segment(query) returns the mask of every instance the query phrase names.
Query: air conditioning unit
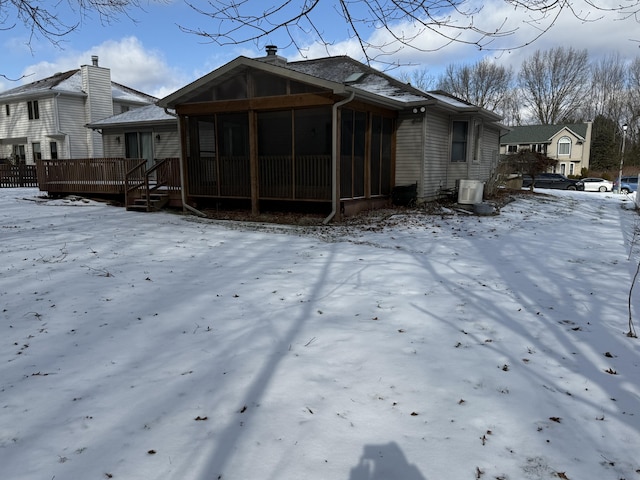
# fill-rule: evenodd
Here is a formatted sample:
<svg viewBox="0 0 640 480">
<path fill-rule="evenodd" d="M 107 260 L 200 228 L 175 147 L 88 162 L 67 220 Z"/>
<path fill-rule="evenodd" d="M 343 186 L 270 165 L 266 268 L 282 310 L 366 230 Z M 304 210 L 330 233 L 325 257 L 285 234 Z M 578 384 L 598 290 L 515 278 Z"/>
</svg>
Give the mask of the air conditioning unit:
<svg viewBox="0 0 640 480">
<path fill-rule="evenodd" d="M 478 180 L 460 179 L 459 181 L 458 196 L 458 204 L 474 204 L 481 203 L 483 199 L 484 183 Z"/>
</svg>

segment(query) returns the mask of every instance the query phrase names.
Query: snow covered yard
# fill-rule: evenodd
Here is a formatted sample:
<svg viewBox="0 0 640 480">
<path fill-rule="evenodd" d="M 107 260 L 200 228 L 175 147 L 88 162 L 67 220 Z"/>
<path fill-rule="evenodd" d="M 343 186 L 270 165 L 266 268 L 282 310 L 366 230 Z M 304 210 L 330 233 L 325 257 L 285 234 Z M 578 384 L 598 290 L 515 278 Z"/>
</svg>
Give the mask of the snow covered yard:
<svg viewBox="0 0 640 480">
<path fill-rule="evenodd" d="M 40 199 L 37 189 L 1 189 L 0 198 L 0 478 L 15 480 L 161 479 L 176 480 L 294 480 L 640 479 L 640 340 L 626 337 L 628 292 L 640 254 L 635 236 L 640 220 L 628 197 L 610 194 L 552 191 L 520 197 L 493 217 L 475 217 L 443 209 L 442 215 L 404 214 L 357 226 L 307 227 L 264 226 L 204 220 L 170 213 L 142 214 L 90 201 Z M 634 316 L 640 325 L 640 288 L 633 295 Z"/>
</svg>

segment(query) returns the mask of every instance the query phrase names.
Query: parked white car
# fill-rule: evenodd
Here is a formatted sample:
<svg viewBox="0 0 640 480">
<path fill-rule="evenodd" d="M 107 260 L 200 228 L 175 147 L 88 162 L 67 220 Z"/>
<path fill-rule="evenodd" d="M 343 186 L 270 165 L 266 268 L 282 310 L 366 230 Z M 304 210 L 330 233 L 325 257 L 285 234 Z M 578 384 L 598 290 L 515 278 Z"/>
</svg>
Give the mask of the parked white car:
<svg viewBox="0 0 640 480">
<path fill-rule="evenodd" d="M 577 186 L 579 190 L 590 191 L 610 192 L 613 188 L 613 182 L 609 181 L 602 178 L 589 177 L 580 180 L 576 186 Z"/>
</svg>

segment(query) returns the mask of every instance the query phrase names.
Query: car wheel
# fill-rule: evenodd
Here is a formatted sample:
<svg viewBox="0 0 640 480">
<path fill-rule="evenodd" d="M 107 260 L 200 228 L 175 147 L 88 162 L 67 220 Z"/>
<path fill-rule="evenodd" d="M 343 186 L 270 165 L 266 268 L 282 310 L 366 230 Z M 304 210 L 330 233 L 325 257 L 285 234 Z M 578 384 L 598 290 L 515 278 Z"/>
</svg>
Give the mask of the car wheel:
<svg viewBox="0 0 640 480">
<path fill-rule="evenodd" d="M 631 191 L 627 188 L 625 187 L 624 186 L 621 190 L 622 193 L 629 194 L 630 192 Z"/>
<path fill-rule="evenodd" d="M 571 185 L 567 187 L 567 190 L 576 190 L 576 187 L 573 185 Z"/>
<path fill-rule="evenodd" d="M 600 186 L 602 187 L 599 187 L 599 191 L 602 192 L 606 192 L 607 190 L 608 189 L 604 186 Z"/>
</svg>

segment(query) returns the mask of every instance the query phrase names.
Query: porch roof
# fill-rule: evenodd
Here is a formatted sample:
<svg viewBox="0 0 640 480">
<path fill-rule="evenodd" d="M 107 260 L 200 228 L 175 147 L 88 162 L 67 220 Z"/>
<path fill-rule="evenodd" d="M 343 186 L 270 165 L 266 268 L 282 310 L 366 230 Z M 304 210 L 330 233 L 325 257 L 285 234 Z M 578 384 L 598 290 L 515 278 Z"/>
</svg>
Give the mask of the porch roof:
<svg viewBox="0 0 640 480">
<path fill-rule="evenodd" d="M 463 101 L 443 92 L 425 92 L 347 56 L 338 56 L 307 60 L 289 62 L 278 56 L 279 62 L 269 62 L 267 57 L 252 59 L 241 56 L 180 89 L 157 102 L 158 106 L 173 108 L 181 104 L 188 103 L 191 98 L 219 83 L 227 80 L 247 69 L 254 69 L 285 77 L 330 91 L 334 94 L 345 98 L 354 92 L 355 98 L 371 104 L 375 104 L 394 110 L 403 110 L 421 106 L 430 106 L 456 113 L 474 113 L 485 117 L 494 122 L 498 122 L 502 117 L 489 111 Z"/>
<path fill-rule="evenodd" d="M 177 124 L 177 119 L 174 113 L 167 111 L 163 108 L 154 104 L 137 108 L 87 124 L 87 127 L 94 129 L 132 125 L 155 125 L 163 123 L 170 124 Z"/>
</svg>

